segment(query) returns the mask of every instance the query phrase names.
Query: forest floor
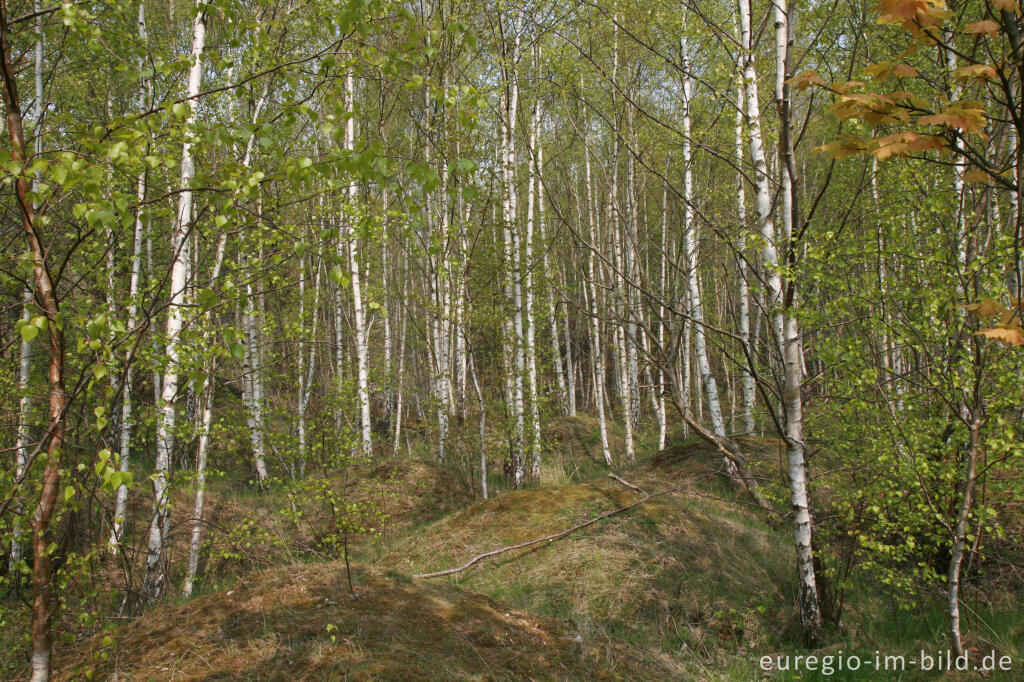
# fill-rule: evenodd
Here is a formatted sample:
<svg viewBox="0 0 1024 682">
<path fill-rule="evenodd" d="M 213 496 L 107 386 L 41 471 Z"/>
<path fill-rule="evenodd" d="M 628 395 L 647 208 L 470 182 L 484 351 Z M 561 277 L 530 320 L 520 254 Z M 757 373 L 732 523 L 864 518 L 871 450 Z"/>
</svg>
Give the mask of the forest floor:
<svg viewBox="0 0 1024 682">
<path fill-rule="evenodd" d="M 763 672 L 760 657 L 804 653 L 799 644 L 790 528 L 774 529 L 716 473 L 719 458 L 703 443 L 685 440 L 638 463 L 616 470 L 643 494 L 607 477 L 590 419 L 564 420 L 546 435 L 559 451 L 546 466 L 544 477 L 552 483 L 478 500 L 470 478 L 437 468 L 428 459 L 379 461 L 340 485 L 349 498 L 374 499 L 388 516 L 382 532 L 351 547 L 354 598 L 349 589 L 344 560 L 299 560 L 272 539 L 288 532 L 286 521 L 263 521 L 264 546 L 250 545 L 249 553 L 214 549 L 205 571 L 214 577 L 202 595 L 183 603 L 166 605 L 109 633 L 58 650 L 59 678 L 203 680 L 226 679 L 691 679 L 695 680 L 822 679 L 1014 679 L 975 675 L 945 676 L 908 668 L 900 674 Z M 875 651 L 903 655 L 946 650 L 941 594 L 909 611 L 880 596 L 848 602 L 843 627 L 815 655 L 872 657 Z M 976 595 L 968 602 L 972 645 L 979 653 L 994 650 L 1013 656 L 1019 672 L 1024 636 L 1017 595 Z M 553 534 L 656 492 L 674 490 L 557 539 L 485 559 L 461 572 L 441 578 L 415 578 L 417 574 L 459 566 L 480 553 Z M 748 438 L 741 444 L 770 496 L 784 495 L 778 441 Z M 293 522 L 291 546 L 320 547 L 318 538 Z M 214 520 L 227 527 L 247 511 L 214 505 Z M 244 565 L 252 569 L 237 580 L 231 574 Z M 268 520 L 269 510 L 247 515 Z"/>
</svg>

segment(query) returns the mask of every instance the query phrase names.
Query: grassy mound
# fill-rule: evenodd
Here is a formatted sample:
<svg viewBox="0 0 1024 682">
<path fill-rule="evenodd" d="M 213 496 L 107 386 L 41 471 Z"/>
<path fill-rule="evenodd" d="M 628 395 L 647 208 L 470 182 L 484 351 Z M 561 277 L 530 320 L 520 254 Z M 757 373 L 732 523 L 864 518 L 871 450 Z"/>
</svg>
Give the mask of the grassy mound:
<svg viewBox="0 0 1024 682">
<path fill-rule="evenodd" d="M 124 627 L 107 641 L 97 638 L 58 661 L 59 680 L 94 678 L 128 680 L 300 679 L 409 680 L 434 679 L 663 679 L 677 675 L 679 670 L 662 658 L 627 645 L 598 642 L 569 631 L 554 620 L 509 610 L 485 597 L 447 585 L 417 585 L 356 569 L 356 599 L 349 594 L 343 562 L 287 567 L 250 576 L 228 591 L 205 595 L 184 605 L 163 607 Z"/>
<path fill-rule="evenodd" d="M 787 534 L 769 531 L 758 514 L 744 510 L 721 483 L 713 482 L 706 461 L 687 474 L 663 460 L 621 475 L 650 493 L 681 485 L 686 490 L 663 496 L 556 541 L 507 553 L 484 561 L 459 574 L 432 581 L 458 584 L 534 613 L 568 619 L 577 630 L 602 639 L 627 641 L 690 661 L 690 674 L 703 677 L 706 665 L 728 666 L 735 655 L 777 642 L 781 624 L 791 618 L 793 586 L 791 549 Z M 596 479 L 590 483 L 522 490 L 478 503 L 423 528 L 383 551 L 377 565 L 411 575 L 460 565 L 478 553 L 555 533 L 599 514 L 635 502 L 641 495 L 609 479 Z"/>
</svg>

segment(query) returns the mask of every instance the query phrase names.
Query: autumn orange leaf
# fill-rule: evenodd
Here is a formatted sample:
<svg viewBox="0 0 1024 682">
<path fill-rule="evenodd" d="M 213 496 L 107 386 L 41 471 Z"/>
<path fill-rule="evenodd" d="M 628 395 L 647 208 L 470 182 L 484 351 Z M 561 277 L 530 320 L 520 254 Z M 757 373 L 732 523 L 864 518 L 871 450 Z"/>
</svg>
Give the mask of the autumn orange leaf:
<svg viewBox="0 0 1024 682">
<path fill-rule="evenodd" d="M 999 33 L 1000 27 L 997 22 L 990 20 L 984 20 L 979 22 L 971 23 L 965 27 L 964 32 L 968 34 L 983 35 L 981 34 L 989 35 Z"/>
<path fill-rule="evenodd" d="M 976 79 L 984 81 L 993 81 L 998 79 L 998 73 L 995 68 L 987 64 L 976 64 L 960 67 L 954 73 L 954 79 L 960 82 L 966 82 L 972 79 Z"/>
<path fill-rule="evenodd" d="M 814 148 L 814 152 L 826 154 L 832 158 L 837 160 L 841 160 L 849 156 L 861 153 L 865 151 L 866 145 L 865 141 L 860 138 L 851 136 L 842 136 L 839 140 Z"/>
<path fill-rule="evenodd" d="M 982 329 L 974 334 L 993 339 L 1004 344 L 1019 347 L 1024 345 L 1024 330 L 1020 327 L 995 327 L 997 328 Z"/>
<path fill-rule="evenodd" d="M 807 70 L 785 82 L 791 84 L 797 90 L 805 90 L 816 85 L 822 85 L 826 81 L 813 71 Z"/>
<path fill-rule="evenodd" d="M 876 7 L 880 14 L 878 24 L 884 24 L 902 22 L 916 19 L 921 15 L 928 15 L 945 9 L 945 3 L 940 0 L 880 0 Z"/>
<path fill-rule="evenodd" d="M 965 100 L 954 103 L 944 111 L 937 114 L 923 116 L 918 119 L 918 123 L 925 125 L 939 125 L 968 132 L 976 132 L 981 130 L 986 122 L 983 106 L 978 102 Z"/>
<path fill-rule="evenodd" d="M 992 297 L 984 297 L 978 303 L 966 305 L 966 309 L 980 319 L 984 319 L 998 315 L 1008 310 Z"/>
<path fill-rule="evenodd" d="M 888 62 L 880 62 L 866 68 L 865 73 L 874 79 L 880 81 L 884 81 L 893 76 L 902 77 L 912 77 L 917 75 L 917 69 L 911 65 Z"/>
<path fill-rule="evenodd" d="M 990 0 L 990 4 L 993 10 L 998 11 L 1003 11 L 1003 10 L 1018 14 L 1021 12 L 1016 0 Z"/>
<path fill-rule="evenodd" d="M 891 158 L 907 156 L 911 154 L 944 149 L 948 147 L 948 142 L 940 136 L 928 135 L 923 136 L 909 131 L 903 131 L 876 139 L 868 148 L 868 151 L 880 161 L 885 161 Z"/>
</svg>

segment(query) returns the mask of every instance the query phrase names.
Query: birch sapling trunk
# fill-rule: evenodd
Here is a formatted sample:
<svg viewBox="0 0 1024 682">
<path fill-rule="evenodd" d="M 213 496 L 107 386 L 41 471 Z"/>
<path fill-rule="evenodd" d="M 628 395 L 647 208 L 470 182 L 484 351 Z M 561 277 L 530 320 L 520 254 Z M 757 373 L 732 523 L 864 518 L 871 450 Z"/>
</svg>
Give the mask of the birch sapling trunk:
<svg viewBox="0 0 1024 682">
<path fill-rule="evenodd" d="M 466 227 L 470 217 L 470 209 L 460 191 L 456 201 L 456 208 L 459 219 L 458 255 L 452 287 L 454 319 L 452 329 L 454 340 L 454 355 L 455 411 L 457 420 L 460 425 L 464 423 L 466 418 L 466 400 L 468 368 L 467 345 L 466 341 L 467 329 L 467 310 L 468 288 L 467 278 L 469 246 Z M 461 153 L 457 142 L 456 147 L 456 157 L 461 159 Z"/>
<path fill-rule="evenodd" d="M 628 217 L 624 227 L 625 276 L 625 299 L 627 312 L 626 329 L 627 344 L 626 352 L 631 424 L 630 435 L 639 423 L 642 405 L 640 385 L 639 349 L 644 348 L 645 341 L 643 333 L 644 317 L 637 285 L 639 281 L 639 252 L 637 247 L 639 238 L 639 211 L 636 189 L 637 182 L 635 161 L 632 153 L 627 153 L 627 171 L 626 194 Z M 627 108 L 627 132 L 632 140 L 635 131 L 634 122 L 634 108 Z"/>
<path fill-rule="evenodd" d="M 142 256 L 145 229 L 143 222 L 143 205 L 147 192 L 147 174 L 144 170 L 139 173 L 137 180 L 136 196 L 138 207 L 135 215 L 128 308 L 128 330 L 135 330 L 138 324 L 138 299 L 141 276 Z M 121 473 L 128 473 L 130 466 L 132 422 L 131 418 L 133 397 L 134 363 L 129 362 L 125 368 L 119 449 L 119 468 Z M 126 514 L 127 486 L 123 484 L 118 487 L 116 494 L 114 517 L 109 544 L 113 548 L 120 542 L 121 532 Z M 140 43 L 145 45 L 147 38 L 145 11 L 145 2 L 140 2 L 138 10 L 138 30 Z M 148 87 L 146 78 L 140 77 L 137 109 L 141 112 L 146 109 Z M 141 56 L 137 65 L 141 74 L 144 69 Z"/>
<path fill-rule="evenodd" d="M 393 337 L 391 312 L 394 308 L 389 286 L 389 252 L 391 247 L 389 241 L 388 219 L 384 220 L 381 241 L 383 245 L 382 253 L 381 274 L 382 289 L 385 293 L 385 313 L 383 317 L 383 344 L 384 366 L 384 409 L 385 433 L 390 433 L 393 427 L 394 411 Z M 383 192 L 383 199 L 382 204 L 386 213 L 389 203 L 386 188 Z"/>
<path fill-rule="evenodd" d="M 357 398 L 360 416 L 361 449 L 364 457 L 372 457 L 373 451 L 371 413 L 370 408 L 368 356 L 368 341 L 364 307 L 362 298 L 361 269 L 359 254 L 359 239 L 352 222 L 358 190 L 354 177 L 348 184 L 348 199 L 349 205 L 348 216 L 343 215 L 342 220 L 348 242 L 350 271 L 353 301 L 353 313 L 355 329 L 355 348 L 357 364 Z M 346 126 L 345 140 L 346 148 L 355 152 L 354 78 L 352 68 L 348 68 L 346 75 L 346 111 L 348 115 Z"/>
<path fill-rule="evenodd" d="M 613 12 L 612 74 L 612 105 L 614 114 L 612 125 L 612 171 L 609 195 L 610 209 L 609 213 L 611 224 L 609 231 L 613 270 L 610 280 L 615 282 L 613 303 L 616 321 L 615 332 L 615 367 L 619 398 L 622 411 L 627 461 L 635 462 L 635 451 L 633 435 L 633 409 L 632 386 L 629 360 L 632 350 L 632 339 L 625 328 L 632 313 L 629 309 L 630 286 L 629 279 L 631 258 L 624 234 L 627 227 L 623 224 L 619 186 L 621 129 L 618 111 L 618 71 L 619 61 L 618 14 Z"/>
<path fill-rule="evenodd" d="M 680 40 L 683 86 L 682 119 L 682 152 L 684 172 L 683 193 L 683 225 L 690 313 L 694 329 L 694 346 L 699 370 L 714 434 L 720 437 L 727 436 L 716 382 L 707 353 L 702 301 L 699 285 L 699 272 L 696 227 L 692 217 L 693 195 L 690 106 L 693 96 L 687 38 L 684 34 Z M 729 458 L 723 457 L 723 464 L 727 473 L 734 478 L 738 475 L 735 464 Z"/>
<path fill-rule="evenodd" d="M 204 514 L 206 478 L 210 433 L 212 425 L 213 391 L 216 363 L 214 359 L 211 364 L 201 395 L 201 421 L 196 460 L 196 492 L 193 511 L 189 550 L 185 579 L 182 593 L 185 598 L 191 597 L 198 571 L 201 549 L 202 518 Z"/>
<path fill-rule="evenodd" d="M 305 475 L 307 456 L 306 416 L 311 395 L 311 391 L 316 365 L 316 342 L 319 317 L 321 270 L 322 263 L 319 259 L 315 267 L 311 330 L 309 337 L 313 342 L 309 344 L 309 352 L 308 361 L 305 360 L 305 351 L 300 340 L 298 363 L 298 441 L 299 475 L 300 479 Z M 303 274 L 300 280 L 300 301 L 303 305 L 300 310 L 301 330 L 305 333 L 304 286 L 306 273 L 303 267 Z"/>
<path fill-rule="evenodd" d="M 16 456 L 15 479 L 19 481 L 23 477 L 29 456 L 29 419 L 31 407 L 31 400 L 28 389 L 31 372 L 31 359 L 32 341 L 21 335 L 19 346 L 19 372 L 17 384 L 19 399 L 18 420 L 15 450 Z M 38 15 L 35 24 L 37 35 L 34 48 L 34 78 L 35 96 L 33 116 L 35 125 L 34 149 L 36 156 L 42 155 L 43 143 L 42 123 L 43 119 L 43 70 L 44 50 L 42 17 L 39 0 L 34 0 L 33 9 Z M 19 562 L 23 558 L 21 542 L 21 517 L 24 511 L 20 495 L 16 505 L 12 527 L 11 550 L 11 563 Z M 31 309 L 33 298 L 31 288 L 26 287 L 23 296 L 23 309 L 22 318 L 23 324 L 29 324 L 31 317 Z M 32 191 L 36 192 L 38 181 L 38 171 L 32 181 Z M 37 206 L 33 203 L 33 211 L 39 210 Z"/>
<path fill-rule="evenodd" d="M 540 103 L 538 99 L 534 105 L 534 109 L 529 142 L 529 169 L 526 226 L 524 245 L 524 258 L 525 270 L 524 277 L 526 330 L 525 349 L 527 368 L 528 397 L 530 412 L 530 434 L 531 480 L 536 483 L 540 482 L 540 423 L 539 414 L 535 343 L 536 332 L 534 314 L 533 247 L 535 220 L 537 183 L 536 170 L 536 140 L 540 117 Z"/>
<path fill-rule="evenodd" d="M 740 342 L 743 346 L 743 356 L 749 360 L 741 364 L 741 381 L 743 433 L 752 436 L 755 430 L 754 414 L 756 398 L 755 378 L 748 361 L 756 357 L 751 342 L 750 319 L 750 295 L 748 279 L 748 265 L 746 257 L 746 198 L 744 173 L 738 170 L 736 184 L 737 219 L 738 229 L 737 249 L 739 300 L 739 330 Z M 744 121 L 743 60 L 740 50 L 737 66 L 735 129 L 735 155 L 738 168 L 742 168 L 744 159 Z"/>
<path fill-rule="evenodd" d="M 479 447 L 481 493 L 484 500 L 488 499 L 488 483 L 487 476 L 488 470 L 486 448 L 486 406 L 477 373 L 475 363 L 471 354 L 468 359 L 469 363 L 469 369 L 478 401 L 479 411 L 478 432 L 480 448 Z"/>
<path fill-rule="evenodd" d="M 53 563 L 51 546 L 53 542 L 52 518 L 58 503 L 65 429 L 64 342 L 59 303 L 47 266 L 43 240 L 36 219 L 35 208 L 30 198 L 30 184 L 23 174 L 15 180 L 15 194 L 27 243 L 33 257 L 33 274 L 36 301 L 47 321 L 46 328 L 48 339 L 49 422 L 40 447 L 45 451 L 39 498 L 32 520 L 32 546 L 33 552 L 31 637 L 32 641 L 31 682 L 45 682 L 50 679 L 52 647 L 52 618 L 56 608 L 53 584 Z M 0 0 L 0 76 L 3 82 L 2 96 L 6 112 L 12 160 L 24 166 L 28 160 L 23 123 L 9 40 L 9 15 L 6 0 Z"/>
<path fill-rule="evenodd" d="M 562 328 L 564 335 L 565 357 L 565 368 L 567 385 L 568 409 L 568 417 L 575 417 L 577 413 L 577 397 L 576 364 L 574 358 L 572 334 L 572 328 L 569 302 L 563 302 L 564 324 Z M 566 288 L 563 282 L 563 289 Z"/>
<path fill-rule="evenodd" d="M 965 553 L 967 536 L 969 529 L 970 515 L 974 499 L 977 476 L 977 466 L 980 443 L 980 421 L 975 414 L 969 424 L 970 433 L 967 454 L 966 483 L 959 509 L 954 534 L 948 573 L 948 604 L 950 640 L 954 655 L 958 657 L 963 655 L 964 649 L 961 632 L 960 597 L 961 567 Z"/>
<path fill-rule="evenodd" d="M 597 251 L 599 244 L 595 214 L 589 146 L 589 141 L 585 141 L 585 185 L 590 246 L 587 262 L 588 266 L 587 281 L 589 314 L 591 326 L 591 350 L 593 365 L 595 402 L 597 410 L 603 457 L 608 467 L 614 467 L 609 444 L 604 395 L 606 377 L 602 344 L 597 293 Z"/>
<path fill-rule="evenodd" d="M 63 374 L 65 370 L 65 351 L 59 305 L 46 262 L 46 255 L 36 219 L 36 208 L 30 197 L 30 185 L 24 174 L 19 176 L 14 181 L 14 191 L 27 242 L 33 257 L 33 275 L 36 301 L 46 318 L 49 391 L 49 422 L 40 447 L 46 451 L 37 507 L 32 520 L 32 548 L 33 554 L 32 577 L 32 682 L 45 682 L 50 679 L 50 662 L 53 646 L 52 620 L 56 598 L 53 590 L 52 521 L 60 485 L 61 450 L 65 441 L 65 411 L 67 404 Z M 0 0 L 0 76 L 3 80 L 3 101 L 7 116 L 7 132 L 10 138 L 11 160 L 24 167 L 28 161 L 24 123 L 11 59 L 7 5 L 6 0 Z"/>
<path fill-rule="evenodd" d="M 542 255 L 541 262 L 543 278 L 546 285 L 547 304 L 551 328 L 552 359 L 562 413 L 567 416 L 573 416 L 574 411 L 568 392 L 560 345 L 560 326 L 554 294 L 554 279 L 551 275 L 545 226 L 543 164 L 543 145 L 538 141 L 536 145 L 537 199 L 537 221 Z"/>
<path fill-rule="evenodd" d="M 256 288 L 253 273 L 249 271 L 246 286 L 246 298 L 244 318 L 244 324 L 246 336 L 246 349 L 243 358 L 243 395 L 247 404 L 247 423 L 253 452 L 254 464 L 259 485 L 263 486 L 268 476 L 266 461 L 264 410 L 262 371 L 262 317 L 259 312 L 263 306 L 257 306 L 257 301 L 261 299 L 260 294 Z M 261 226 L 262 208 L 262 200 L 257 197 L 257 240 Z M 243 255 L 243 267 L 249 264 L 248 255 Z M 259 262 L 262 268 L 262 257 Z"/>
<path fill-rule="evenodd" d="M 967 262 L 966 225 L 965 221 L 966 195 L 965 175 L 967 168 L 967 162 L 963 155 L 957 154 L 953 156 L 953 186 L 956 203 L 954 209 L 953 222 L 955 230 L 955 244 L 954 251 L 963 276 L 966 280 L 968 274 L 963 270 Z M 957 56 L 955 51 L 953 31 L 948 27 L 943 30 L 942 37 L 941 49 L 949 85 L 949 99 L 953 101 L 958 100 L 960 95 L 960 89 L 956 84 Z"/>
<path fill-rule="evenodd" d="M 192 129 L 196 122 L 195 101 L 201 88 L 206 30 L 206 3 L 197 2 L 195 14 L 190 66 L 186 90 L 187 98 L 186 138 L 183 144 L 178 205 L 173 228 L 170 297 L 167 309 L 166 338 L 167 370 L 162 378 L 161 399 L 158 405 L 155 472 L 152 477 L 154 490 L 154 508 L 149 533 L 144 590 L 149 599 L 154 600 L 162 595 L 166 578 L 164 562 L 165 543 L 170 513 L 167 497 L 167 486 L 170 463 L 175 441 L 175 401 L 178 385 L 180 333 L 183 325 L 183 307 L 186 284 L 185 277 L 188 256 L 185 252 L 193 201 L 191 185 L 195 170 L 192 154 Z"/>
<path fill-rule="evenodd" d="M 524 447 L 525 435 L 524 380 L 525 367 L 523 311 L 521 271 L 521 245 L 518 238 L 517 212 L 517 189 L 515 183 L 515 127 L 519 95 L 517 70 L 519 57 L 520 33 L 519 26 L 514 22 L 511 27 L 514 33 L 510 67 L 503 63 L 503 100 L 499 120 L 502 146 L 501 151 L 501 167 L 503 184 L 502 211 L 503 234 L 508 268 L 506 272 L 506 292 L 514 308 L 509 333 L 513 357 L 509 363 L 512 370 L 511 388 L 513 429 L 508 463 L 513 488 L 522 487 L 525 477 Z"/>
<path fill-rule="evenodd" d="M 668 358 L 664 357 L 667 351 L 666 344 L 666 320 L 667 310 L 665 304 L 667 293 L 667 283 L 668 245 L 667 241 L 668 225 L 668 186 L 666 173 L 666 180 L 663 187 L 660 256 L 659 292 L 661 301 L 659 305 L 658 336 L 659 352 L 663 356 L 658 363 L 656 391 L 657 389 L 658 405 L 657 412 L 659 433 L 658 437 L 659 451 L 665 449 L 667 438 L 666 387 L 666 378 L 665 365 Z"/>
</svg>

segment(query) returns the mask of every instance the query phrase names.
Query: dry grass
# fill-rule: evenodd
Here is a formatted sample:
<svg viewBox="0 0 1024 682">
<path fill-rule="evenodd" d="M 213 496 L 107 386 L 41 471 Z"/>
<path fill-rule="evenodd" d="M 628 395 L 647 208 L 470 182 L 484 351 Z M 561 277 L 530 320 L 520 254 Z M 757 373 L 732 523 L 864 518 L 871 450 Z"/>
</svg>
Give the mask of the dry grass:
<svg viewBox="0 0 1024 682">
<path fill-rule="evenodd" d="M 565 630 L 557 621 L 504 608 L 487 598 L 449 586 L 414 585 L 357 569 L 357 600 L 348 593 L 343 564 L 326 563 L 313 566 L 295 566 L 249 576 L 230 591 L 207 595 L 182 606 L 160 608 L 124 628 L 106 648 L 98 637 L 58 660 L 59 680 L 79 679 L 89 673 L 97 679 L 140 680 L 200 680 L 233 679 L 297 680 L 311 679 L 396 680 L 445 679 L 663 679 L 680 673 L 669 661 L 626 645 L 595 641 Z"/>
<path fill-rule="evenodd" d="M 792 584 L 788 536 L 767 530 L 758 515 L 739 510 L 735 501 L 715 499 L 718 494 L 729 495 L 726 485 L 706 484 L 715 459 L 708 453 L 677 453 L 677 461 L 656 457 L 650 466 L 623 472 L 623 477 L 653 493 L 692 480 L 690 490 L 659 498 L 621 516 L 611 518 L 558 541 L 501 555 L 444 580 L 478 591 L 528 611 L 568 619 L 579 630 L 610 639 L 623 639 L 655 648 L 696 665 L 720 663 L 722 658 L 775 640 L 781 615 L 793 612 L 789 600 Z M 517 491 L 475 505 L 429 525 L 398 543 L 375 559 L 377 565 L 409 574 L 456 566 L 481 552 L 543 536 L 637 500 L 637 493 L 605 478 L 594 482 Z"/>
</svg>

